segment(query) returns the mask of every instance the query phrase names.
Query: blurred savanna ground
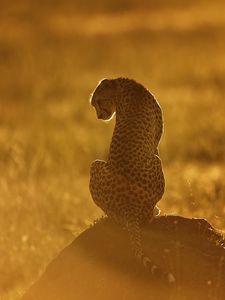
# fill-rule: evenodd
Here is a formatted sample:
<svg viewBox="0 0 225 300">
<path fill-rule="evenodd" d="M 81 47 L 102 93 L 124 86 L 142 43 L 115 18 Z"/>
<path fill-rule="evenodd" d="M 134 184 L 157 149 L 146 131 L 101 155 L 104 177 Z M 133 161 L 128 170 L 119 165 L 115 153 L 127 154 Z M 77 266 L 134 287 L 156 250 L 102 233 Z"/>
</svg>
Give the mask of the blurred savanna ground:
<svg viewBox="0 0 225 300">
<path fill-rule="evenodd" d="M 49 261 L 80 232 L 103 213 L 93 204 L 88 191 L 89 170 L 90 162 L 97 158 L 106 159 L 114 123 L 99 122 L 88 102 L 90 94 L 100 79 L 122 76 L 136 79 L 150 89 L 159 101 L 164 112 L 165 130 L 160 146 L 167 186 L 165 195 L 160 204 L 161 211 L 192 217 L 203 217 L 220 230 L 225 230 L 225 96 L 225 37 L 224 1 L 164 0 L 103 0 L 70 0 L 32 0 L 8 1 L 0 0 L 0 148 L 0 229 L 0 299 L 17 299 L 28 285 L 39 276 Z"/>
</svg>

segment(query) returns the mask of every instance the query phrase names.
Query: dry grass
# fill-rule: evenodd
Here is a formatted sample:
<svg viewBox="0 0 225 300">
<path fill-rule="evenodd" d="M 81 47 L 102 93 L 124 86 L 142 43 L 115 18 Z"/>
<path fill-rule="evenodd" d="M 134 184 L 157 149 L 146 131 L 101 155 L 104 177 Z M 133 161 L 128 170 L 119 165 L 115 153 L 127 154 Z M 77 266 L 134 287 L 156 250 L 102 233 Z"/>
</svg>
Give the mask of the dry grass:
<svg viewBox="0 0 225 300">
<path fill-rule="evenodd" d="M 89 95 L 99 79 L 106 77 L 125 76 L 134 78 L 147 86 L 158 98 L 164 111 L 165 132 L 161 145 L 161 153 L 164 163 L 167 185 L 166 194 L 160 205 L 163 212 L 180 214 L 191 217 L 205 217 L 220 230 L 225 230 L 224 214 L 225 210 L 225 177 L 224 173 L 225 125 L 224 83 L 225 63 L 224 20 L 222 12 L 223 1 L 212 3 L 188 1 L 184 8 L 178 1 L 172 1 L 172 7 L 165 6 L 165 1 L 131 1 L 131 7 L 126 0 L 116 6 L 115 1 L 107 1 L 102 8 L 97 0 L 95 8 L 90 2 L 78 1 L 75 7 L 70 1 L 65 1 L 65 5 L 58 1 L 53 5 L 50 0 L 43 3 L 21 1 L 20 5 L 3 3 L 4 8 L 1 12 L 0 27 L 0 163 L 1 172 L 0 187 L 0 224 L 2 230 L 0 248 L 0 299 L 16 299 L 31 282 L 42 272 L 44 267 L 73 237 L 70 230 L 76 235 L 101 214 L 91 201 L 88 189 L 89 164 L 95 158 L 106 158 L 114 122 L 105 124 L 97 121 L 88 103 Z"/>
</svg>

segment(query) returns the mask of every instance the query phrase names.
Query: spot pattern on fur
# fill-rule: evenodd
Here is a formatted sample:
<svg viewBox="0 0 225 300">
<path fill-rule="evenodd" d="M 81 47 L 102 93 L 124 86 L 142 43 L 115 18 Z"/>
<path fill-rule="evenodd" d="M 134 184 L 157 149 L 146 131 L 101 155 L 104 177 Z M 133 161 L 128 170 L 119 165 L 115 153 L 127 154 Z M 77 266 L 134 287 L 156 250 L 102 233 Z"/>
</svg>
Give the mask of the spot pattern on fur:
<svg viewBox="0 0 225 300">
<path fill-rule="evenodd" d="M 152 262 L 149 258 L 144 255 L 142 247 L 141 225 L 151 220 L 154 216 L 154 209 L 157 209 L 156 204 L 163 196 L 165 184 L 161 161 L 159 157 L 158 146 L 163 130 L 163 121 L 162 112 L 159 104 L 151 93 L 142 85 L 133 80 L 125 78 L 119 78 L 115 79 L 105 79 L 100 82 L 94 91 L 91 97 L 91 104 L 95 108 L 98 119 L 109 120 L 116 112 L 116 123 L 109 151 L 109 155 L 107 161 L 97 160 L 92 163 L 90 170 L 90 192 L 95 203 L 111 218 L 117 223 L 127 227 L 129 234 L 133 251 L 138 260 L 156 276 L 166 278 L 170 283 L 174 279 L 173 275 L 162 270 Z"/>
</svg>

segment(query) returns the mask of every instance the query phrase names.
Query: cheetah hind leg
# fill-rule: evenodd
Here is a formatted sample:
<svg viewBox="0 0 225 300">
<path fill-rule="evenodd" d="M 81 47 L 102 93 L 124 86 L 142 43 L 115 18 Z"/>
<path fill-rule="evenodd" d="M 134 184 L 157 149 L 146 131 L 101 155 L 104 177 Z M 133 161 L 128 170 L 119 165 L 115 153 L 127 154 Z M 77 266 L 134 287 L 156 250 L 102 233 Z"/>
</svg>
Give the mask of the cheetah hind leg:
<svg viewBox="0 0 225 300">
<path fill-rule="evenodd" d="M 138 219 L 132 219 L 127 222 L 127 227 L 133 251 L 134 251 L 135 256 L 146 269 L 151 272 L 151 273 L 154 277 L 164 281 L 170 284 L 172 284 L 175 282 L 175 278 L 173 274 L 171 273 L 166 272 L 163 270 L 158 266 L 154 264 L 149 257 L 144 255 L 143 251 L 142 242 L 140 223 Z"/>
</svg>

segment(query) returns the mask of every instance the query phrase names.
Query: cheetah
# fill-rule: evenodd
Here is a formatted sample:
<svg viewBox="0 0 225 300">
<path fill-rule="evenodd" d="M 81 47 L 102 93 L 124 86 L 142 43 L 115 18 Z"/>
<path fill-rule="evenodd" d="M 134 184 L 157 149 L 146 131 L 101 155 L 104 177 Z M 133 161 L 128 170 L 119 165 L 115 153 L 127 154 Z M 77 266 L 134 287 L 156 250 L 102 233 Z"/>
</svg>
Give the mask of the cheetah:
<svg viewBox="0 0 225 300">
<path fill-rule="evenodd" d="M 90 182 L 89 187 L 93 200 L 104 212 L 112 220 L 126 228 L 129 234 L 132 248 L 135 256 L 152 274 L 152 275 L 165 280 L 171 283 L 175 281 L 173 274 L 166 272 L 152 262 L 149 257 L 144 255 L 142 247 L 141 226 L 151 220 L 158 211 L 156 204 L 163 196 L 165 184 L 161 161 L 159 157 L 158 146 L 163 130 L 163 121 L 162 112 L 159 104 L 150 92 L 142 85 L 131 79 L 125 78 L 118 78 L 114 79 L 103 79 L 97 86 L 90 99 L 91 105 L 95 108 L 98 119 L 109 120 L 115 115 L 116 121 L 107 161 L 100 160 L 96 160 L 91 164 L 90 171 Z"/>
</svg>

